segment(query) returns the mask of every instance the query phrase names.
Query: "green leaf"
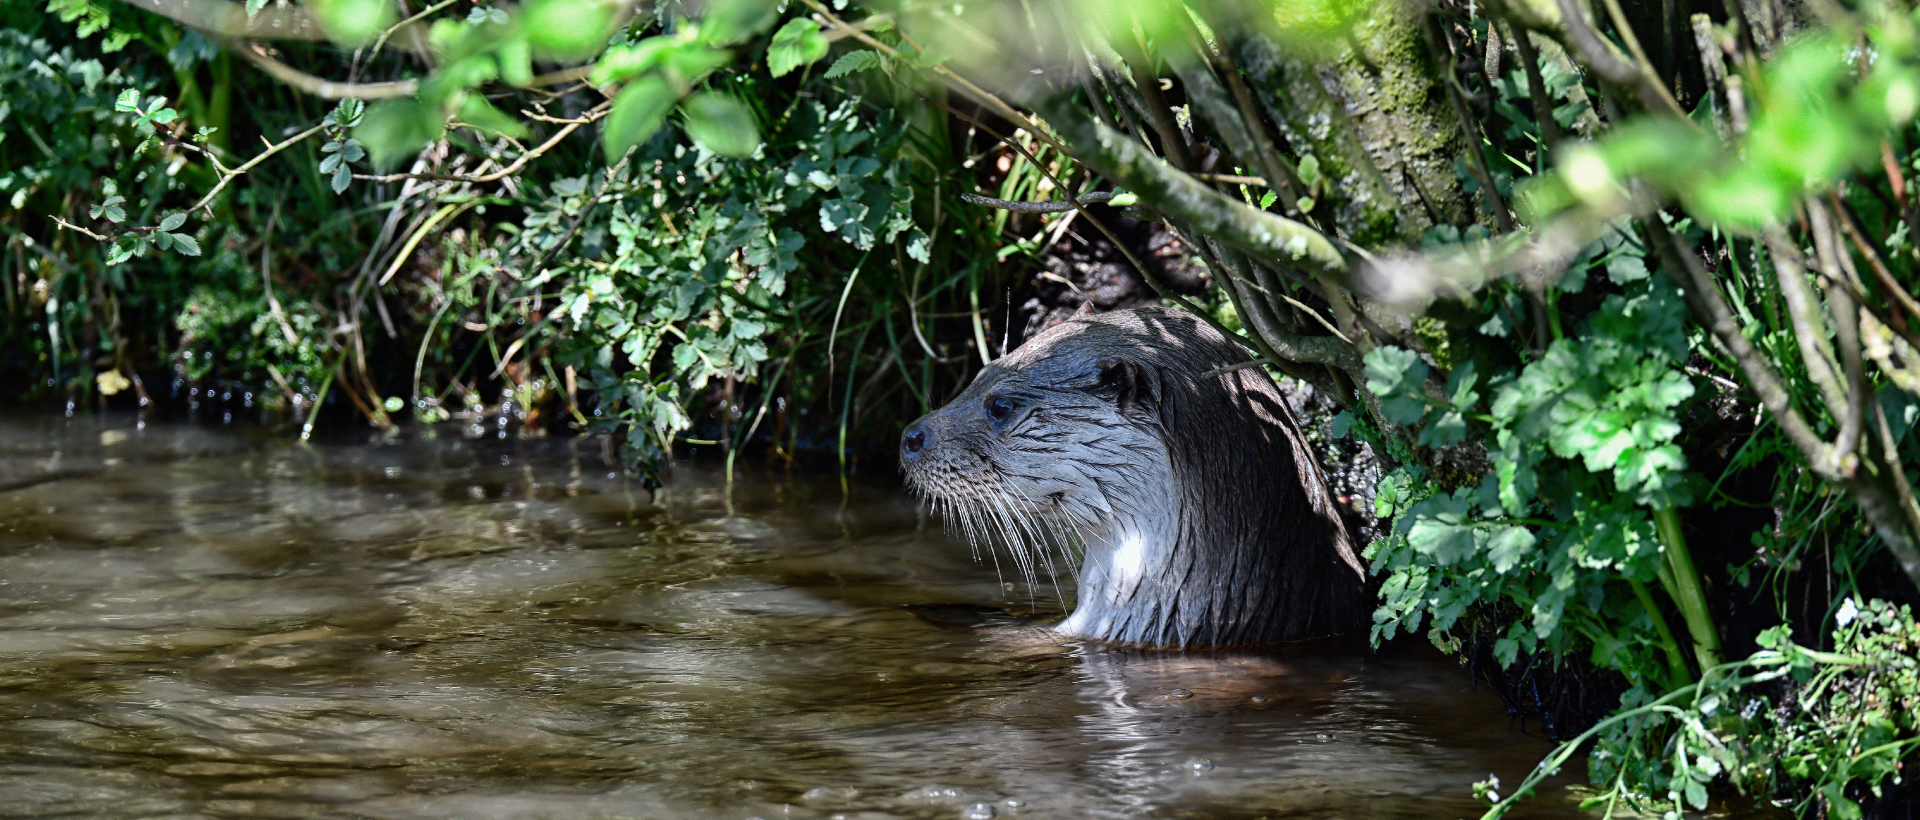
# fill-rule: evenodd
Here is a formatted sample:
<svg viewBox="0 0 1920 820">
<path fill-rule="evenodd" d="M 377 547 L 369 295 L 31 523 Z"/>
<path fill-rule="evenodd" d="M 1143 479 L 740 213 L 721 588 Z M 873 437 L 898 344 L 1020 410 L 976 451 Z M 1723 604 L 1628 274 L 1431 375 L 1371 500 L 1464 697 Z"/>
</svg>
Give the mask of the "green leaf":
<svg viewBox="0 0 1920 820">
<path fill-rule="evenodd" d="M 492 134 L 504 135 L 517 139 L 524 139 L 528 133 L 526 127 L 491 104 L 480 93 L 472 92 L 467 94 L 460 107 L 458 118 L 461 122 L 475 127 Z"/>
<path fill-rule="evenodd" d="M 245 7 L 246 13 L 250 20 L 263 9 L 268 0 L 247 0 Z"/>
<path fill-rule="evenodd" d="M 304 7 L 314 18 L 328 38 L 339 44 L 354 47 L 366 44 L 391 24 L 392 4 L 383 0 L 306 0 Z"/>
<path fill-rule="evenodd" d="M 1295 204 L 1296 208 L 1303 213 L 1312 211 L 1317 203 L 1313 197 L 1300 197 Z"/>
<path fill-rule="evenodd" d="M 780 77 L 803 65 L 809 64 L 824 58 L 829 50 L 829 45 L 822 34 L 818 23 L 805 17 L 797 17 L 790 20 L 776 32 L 767 51 L 768 68 L 773 77 Z"/>
<path fill-rule="evenodd" d="M 846 53 L 836 60 L 825 73 L 826 78 L 833 79 L 880 66 L 883 62 L 882 56 L 877 52 L 867 49 L 861 49 Z"/>
<path fill-rule="evenodd" d="M 445 134 L 445 118 L 441 110 L 414 98 L 383 101 L 369 107 L 360 124 L 352 133 L 367 149 L 375 166 L 388 167 L 391 163 L 415 154 L 430 142 Z"/>
<path fill-rule="evenodd" d="M 1490 538 L 1488 546 L 1488 558 L 1496 572 L 1505 574 L 1518 565 L 1525 556 L 1531 552 L 1536 542 L 1535 534 L 1523 527 L 1509 526 L 1499 530 Z"/>
<path fill-rule="evenodd" d="M 910 233 L 906 250 L 909 257 L 924 264 L 930 262 L 930 248 L 932 241 L 930 237 L 918 228 L 914 228 Z"/>
<path fill-rule="evenodd" d="M 176 251 L 184 255 L 197 257 L 201 255 L 202 251 L 196 240 L 189 235 L 173 233 L 164 233 L 159 235 L 170 239 Z"/>
<path fill-rule="evenodd" d="M 1328 427 L 1328 435 L 1335 439 L 1345 439 L 1350 434 L 1353 417 L 1349 412 L 1343 410 L 1336 414 L 1330 421 Z"/>
<path fill-rule="evenodd" d="M 1383 399 L 1381 412 L 1390 421 L 1400 424 L 1413 424 L 1418 422 L 1425 413 L 1424 382 L 1429 368 L 1414 351 L 1392 346 L 1380 346 L 1367 353 L 1364 359 L 1367 389 Z"/>
<path fill-rule="evenodd" d="M 623 157 L 628 149 L 647 140 L 658 130 L 675 101 L 677 96 L 659 76 L 646 76 L 634 81 L 621 90 L 614 100 L 612 109 L 606 118 L 602 136 L 607 158 Z"/>
<path fill-rule="evenodd" d="M 606 0 L 535 0 L 520 7 L 522 26 L 537 56 L 565 61 L 584 59 L 600 50 L 613 32 L 616 6 Z"/>
<path fill-rule="evenodd" d="M 114 105 L 116 111 L 127 113 L 140 113 L 140 91 L 133 89 L 128 89 L 123 91 L 116 97 Z"/>
<path fill-rule="evenodd" d="M 1312 154 L 1306 154 L 1297 165 L 1297 172 L 1302 183 L 1310 188 L 1320 181 L 1321 177 L 1320 161 Z"/>
<path fill-rule="evenodd" d="M 761 30 L 773 20 L 778 6 L 767 0 L 709 0 L 706 15 L 700 22 L 698 32 L 700 41 L 713 45 L 724 46 L 740 42 Z"/>
<path fill-rule="evenodd" d="M 715 154 L 734 157 L 751 156 L 760 144 L 759 130 L 751 112 L 735 98 L 718 92 L 702 92 L 689 99 L 681 108 L 688 136 Z"/>
<path fill-rule="evenodd" d="M 158 229 L 163 232 L 170 232 L 176 230 L 186 222 L 188 216 L 184 213 L 176 212 L 165 217 L 159 224 Z"/>
<path fill-rule="evenodd" d="M 679 46 L 671 37 L 660 36 L 647 39 L 637 44 L 617 46 L 609 49 L 600 59 L 589 76 L 589 81 L 595 85 L 605 85 L 616 82 L 622 82 L 651 70 L 660 65 L 668 51 Z"/>
<path fill-rule="evenodd" d="M 1615 257 L 1608 262 L 1607 269 L 1609 278 L 1616 284 L 1622 285 L 1647 278 L 1650 274 L 1643 258 L 1624 254 Z"/>
<path fill-rule="evenodd" d="M 352 177 L 351 169 L 344 163 L 338 165 L 331 175 L 329 185 L 336 194 L 343 193 L 350 184 Z"/>
</svg>

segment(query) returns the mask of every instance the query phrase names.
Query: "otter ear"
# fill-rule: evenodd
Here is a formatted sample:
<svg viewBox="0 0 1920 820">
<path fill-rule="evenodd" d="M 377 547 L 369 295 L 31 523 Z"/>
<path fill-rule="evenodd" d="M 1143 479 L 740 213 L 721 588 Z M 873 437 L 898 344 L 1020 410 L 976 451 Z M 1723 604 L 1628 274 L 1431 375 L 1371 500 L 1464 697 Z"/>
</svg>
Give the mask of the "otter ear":
<svg viewBox="0 0 1920 820">
<path fill-rule="evenodd" d="M 1099 372 L 1097 380 L 1097 392 L 1113 401 L 1122 414 L 1131 413 L 1144 402 L 1153 402 L 1157 397 L 1153 377 L 1139 364 L 1116 357 L 1107 357 L 1095 362 Z"/>
</svg>

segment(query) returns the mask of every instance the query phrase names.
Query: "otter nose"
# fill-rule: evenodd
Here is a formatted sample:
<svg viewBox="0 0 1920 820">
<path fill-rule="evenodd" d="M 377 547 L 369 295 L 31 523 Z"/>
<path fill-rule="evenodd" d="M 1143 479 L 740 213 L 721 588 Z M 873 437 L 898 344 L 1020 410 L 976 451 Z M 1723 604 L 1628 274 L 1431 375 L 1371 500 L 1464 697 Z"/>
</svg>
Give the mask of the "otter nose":
<svg viewBox="0 0 1920 820">
<path fill-rule="evenodd" d="M 915 461 L 927 444 L 928 436 L 925 428 L 915 427 L 904 433 L 902 441 L 903 459 L 909 462 Z"/>
</svg>

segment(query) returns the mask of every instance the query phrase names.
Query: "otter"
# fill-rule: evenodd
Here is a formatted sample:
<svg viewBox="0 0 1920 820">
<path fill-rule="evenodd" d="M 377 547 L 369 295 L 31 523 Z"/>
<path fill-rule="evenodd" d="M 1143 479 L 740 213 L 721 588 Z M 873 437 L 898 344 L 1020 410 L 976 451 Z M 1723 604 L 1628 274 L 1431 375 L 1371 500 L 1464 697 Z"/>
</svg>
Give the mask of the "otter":
<svg viewBox="0 0 1920 820">
<path fill-rule="evenodd" d="M 1077 541 L 1083 549 L 1076 609 L 1052 630 L 1067 638 L 1140 646 L 1192 648 L 1270 644 L 1338 634 L 1366 625 L 1372 596 L 1350 534 L 1327 489 L 1325 477 L 1274 383 L 1257 367 L 1240 367 L 1246 354 L 1213 327 L 1185 311 L 1149 307 L 1099 314 L 1084 312 L 1044 332 L 985 367 L 957 398 L 904 428 L 900 449 L 908 484 L 975 539 L 984 532 L 999 532 L 1031 580 L 1036 563 L 1049 562 L 1047 548 Z"/>
</svg>

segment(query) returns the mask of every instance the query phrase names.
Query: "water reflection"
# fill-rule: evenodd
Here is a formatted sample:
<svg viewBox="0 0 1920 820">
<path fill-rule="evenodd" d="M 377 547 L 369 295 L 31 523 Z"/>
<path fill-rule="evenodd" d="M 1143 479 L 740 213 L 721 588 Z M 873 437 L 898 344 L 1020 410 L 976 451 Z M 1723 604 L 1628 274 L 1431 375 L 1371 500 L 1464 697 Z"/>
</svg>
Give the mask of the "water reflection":
<svg viewBox="0 0 1920 820">
<path fill-rule="evenodd" d="M 1386 658 L 1323 645 L 1264 655 L 1143 653 L 1094 647 L 1048 648 L 940 630 L 900 609 L 905 603 L 964 602 L 1057 612 L 1054 585 L 1011 583 L 944 536 L 892 487 L 861 487 L 844 508 L 836 480 L 762 479 L 737 488 L 731 515 L 711 473 L 690 469 L 654 493 L 609 471 L 594 442 L 426 440 L 306 448 L 227 432 L 76 420 L 0 423 L 0 816 L 470 818 L 1451 817 L 1478 814 L 1467 785 L 1493 771 L 1512 783 L 1544 752 L 1448 662 L 1420 654 Z M 1530 807 L 1535 816 L 1572 814 L 1563 802 Z"/>
</svg>

